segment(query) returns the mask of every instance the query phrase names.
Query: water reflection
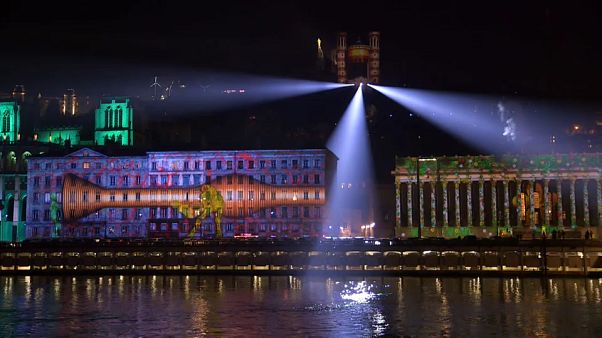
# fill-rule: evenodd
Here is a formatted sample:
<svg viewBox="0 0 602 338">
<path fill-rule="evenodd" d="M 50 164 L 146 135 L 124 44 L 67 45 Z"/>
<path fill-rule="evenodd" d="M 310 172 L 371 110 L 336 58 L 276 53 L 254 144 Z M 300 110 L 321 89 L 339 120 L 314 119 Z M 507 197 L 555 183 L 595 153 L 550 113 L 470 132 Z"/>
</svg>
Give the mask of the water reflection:
<svg viewBox="0 0 602 338">
<path fill-rule="evenodd" d="M 440 278 L 360 278 L 339 278 L 276 276 L 136 276 L 64 277 L 20 276 L 16 277 L 0 277 L 0 336 L 147 336 L 303 336 L 483 336 L 490 335 L 515 336 L 596 336 L 602 327 L 602 279 Z"/>
</svg>

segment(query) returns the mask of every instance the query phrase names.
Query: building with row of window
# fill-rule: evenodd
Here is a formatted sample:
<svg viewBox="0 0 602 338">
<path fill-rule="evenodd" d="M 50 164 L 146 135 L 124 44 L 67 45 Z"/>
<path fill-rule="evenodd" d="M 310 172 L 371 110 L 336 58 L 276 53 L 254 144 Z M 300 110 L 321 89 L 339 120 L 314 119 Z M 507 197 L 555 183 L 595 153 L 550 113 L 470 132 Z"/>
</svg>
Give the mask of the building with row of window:
<svg viewBox="0 0 602 338">
<path fill-rule="evenodd" d="M 476 156 L 441 157 L 433 158 L 400 157 L 396 159 L 395 180 L 397 223 L 396 232 L 399 237 L 432 236 L 455 237 L 469 235 L 484 236 L 514 234 L 540 235 L 544 232 L 549 235 L 554 231 L 584 232 L 588 229 L 597 234 L 597 229 L 602 223 L 602 192 L 601 188 L 602 170 L 602 153 L 584 153 L 579 154 Z"/>
<path fill-rule="evenodd" d="M 109 156 L 87 147 L 63 156 L 33 156 L 28 159 L 27 188 L 27 216 L 26 237 L 31 238 L 45 238 L 54 236 L 83 238 L 118 237 L 138 238 L 159 237 L 175 238 L 194 237 L 212 237 L 220 232 L 226 237 L 240 236 L 287 237 L 321 236 L 327 213 L 325 209 L 329 185 L 336 171 L 336 157 L 328 150 L 179 151 L 163 152 L 148 152 L 143 154 L 123 156 Z M 219 194 L 219 205 L 204 217 L 204 200 L 201 187 L 211 185 Z"/>
</svg>

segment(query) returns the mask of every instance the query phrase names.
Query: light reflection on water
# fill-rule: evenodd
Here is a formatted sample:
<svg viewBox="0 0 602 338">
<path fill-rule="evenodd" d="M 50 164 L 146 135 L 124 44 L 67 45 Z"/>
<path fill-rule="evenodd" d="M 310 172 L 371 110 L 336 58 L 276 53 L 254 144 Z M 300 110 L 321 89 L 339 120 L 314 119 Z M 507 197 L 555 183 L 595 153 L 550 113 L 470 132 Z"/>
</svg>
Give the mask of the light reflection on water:
<svg viewBox="0 0 602 338">
<path fill-rule="evenodd" d="M 84 336 L 88 337 L 129 336 L 317 336 L 321 337 L 372 336 L 596 336 L 602 328 L 602 279 L 442 278 L 395 277 L 373 278 L 341 278 L 274 276 L 126 276 L 72 277 L 15 276 L 0 278 L 0 336 Z"/>
</svg>

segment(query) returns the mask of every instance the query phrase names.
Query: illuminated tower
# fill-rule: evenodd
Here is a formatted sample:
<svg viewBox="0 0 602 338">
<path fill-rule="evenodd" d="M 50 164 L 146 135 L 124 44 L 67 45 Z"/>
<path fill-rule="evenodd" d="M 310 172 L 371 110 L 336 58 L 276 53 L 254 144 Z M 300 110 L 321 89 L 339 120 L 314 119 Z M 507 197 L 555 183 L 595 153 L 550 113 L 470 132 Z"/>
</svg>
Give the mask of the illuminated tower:
<svg viewBox="0 0 602 338">
<path fill-rule="evenodd" d="M 380 32 L 369 32 L 369 43 L 370 53 L 368 67 L 368 81 L 373 84 L 378 84 L 380 77 L 380 51 L 379 44 Z"/>
<path fill-rule="evenodd" d="M 126 146 L 133 146 L 133 110 L 129 98 L 121 97 L 113 97 L 111 98 L 103 98 L 95 112 L 95 143 L 98 145 L 108 145 L 112 144 Z"/>
<path fill-rule="evenodd" d="M 323 70 L 324 68 L 324 54 L 321 45 L 321 40 L 319 37 L 317 40 L 317 65 L 319 70 Z"/>
<path fill-rule="evenodd" d="M 74 89 L 67 89 L 63 97 L 60 101 L 60 107 L 62 116 L 63 115 L 71 115 L 71 116 L 75 115 L 78 111 L 78 104 L 77 97 L 76 97 Z"/>
<path fill-rule="evenodd" d="M 345 58 L 346 53 L 347 33 L 340 31 L 337 43 L 336 61 L 338 82 L 341 83 L 347 83 L 346 65 Z"/>
<path fill-rule="evenodd" d="M 15 85 L 15 87 L 12 92 L 12 98 L 18 102 L 23 103 L 25 99 L 25 95 L 26 93 L 23 85 Z"/>
<path fill-rule="evenodd" d="M 20 116 L 20 107 L 15 100 L 0 102 L 0 141 L 7 142 L 14 142 L 19 140 Z"/>
</svg>

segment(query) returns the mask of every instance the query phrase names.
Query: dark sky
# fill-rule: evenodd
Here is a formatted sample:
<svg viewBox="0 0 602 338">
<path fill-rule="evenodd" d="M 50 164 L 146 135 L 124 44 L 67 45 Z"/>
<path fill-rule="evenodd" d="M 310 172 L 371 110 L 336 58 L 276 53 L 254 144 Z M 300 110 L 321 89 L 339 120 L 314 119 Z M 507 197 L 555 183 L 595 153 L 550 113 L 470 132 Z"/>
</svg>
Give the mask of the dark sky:
<svg viewBox="0 0 602 338">
<path fill-rule="evenodd" d="M 4 42 L 0 65 L 0 91 L 9 91 L 15 83 L 24 83 L 26 87 L 44 91 L 51 95 L 62 93 L 64 88 L 75 87 L 82 91 L 114 90 L 124 83 L 146 85 L 154 74 L 164 74 L 176 69 L 183 72 L 205 69 L 229 70 L 292 77 L 307 77 L 315 61 L 315 40 L 318 35 L 325 40 L 326 50 L 330 49 L 339 30 L 348 31 L 351 38 L 372 30 L 381 31 L 382 65 L 383 82 L 413 87 L 496 93 L 519 93 L 525 95 L 547 97 L 599 97 L 602 82 L 601 11 L 588 3 L 562 1 L 441 1 L 363 1 L 364 7 L 356 1 L 192 1 L 68 1 L 42 2 L 10 1 L 2 6 L 0 30 Z"/>
</svg>

